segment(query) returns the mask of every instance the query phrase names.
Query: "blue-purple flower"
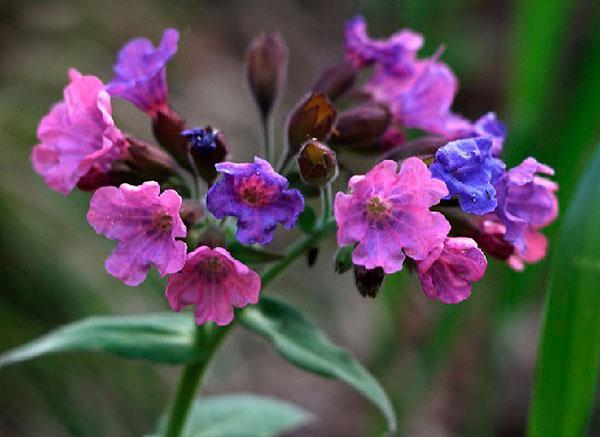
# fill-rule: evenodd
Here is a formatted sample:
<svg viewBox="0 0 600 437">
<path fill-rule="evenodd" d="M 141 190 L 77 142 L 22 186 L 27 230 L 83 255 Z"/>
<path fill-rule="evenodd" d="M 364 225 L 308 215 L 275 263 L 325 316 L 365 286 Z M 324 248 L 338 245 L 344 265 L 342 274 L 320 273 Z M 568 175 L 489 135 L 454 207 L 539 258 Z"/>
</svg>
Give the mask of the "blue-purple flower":
<svg viewBox="0 0 600 437">
<path fill-rule="evenodd" d="M 502 121 L 498 119 L 494 112 L 489 112 L 476 121 L 473 126 L 473 132 L 474 136 L 489 136 L 492 141 L 492 145 L 491 152 L 493 156 L 499 156 L 502 150 L 504 141 L 506 137 L 507 133 L 506 127 Z"/>
<path fill-rule="evenodd" d="M 287 179 L 274 171 L 270 164 L 265 160 L 255 157 L 254 163 L 245 163 L 239 164 L 230 162 L 216 163 L 216 169 L 225 176 L 208 191 L 206 201 L 208 210 L 217 218 L 223 218 L 227 216 L 237 217 L 238 221 L 237 239 L 244 244 L 258 243 L 262 245 L 269 244 L 273 239 L 273 234 L 278 222 L 288 229 L 293 228 L 304 207 L 304 200 L 298 189 L 287 189 L 288 183 Z"/>
<path fill-rule="evenodd" d="M 497 194 L 497 206 L 495 213 L 506 228 L 504 239 L 514 245 L 518 251 L 523 252 L 527 251 L 527 231 L 533 229 L 540 229 L 555 220 L 558 214 L 558 201 L 555 193 L 558 188 L 558 184 L 536 174 L 554 175 L 554 170 L 550 167 L 540 163 L 530 156 L 519 165 L 507 171 L 495 186 Z"/>
<path fill-rule="evenodd" d="M 120 97 L 131 102 L 141 110 L 153 116 L 159 111 L 167 109 L 168 92 L 166 78 L 166 65 L 170 58 L 176 53 L 179 36 L 178 30 L 166 28 L 159 46 L 155 47 L 148 38 L 137 38 L 130 41 L 119 52 L 114 69 L 115 77 L 107 86 L 107 90 L 111 95 Z"/>
<path fill-rule="evenodd" d="M 446 199 L 457 195 L 462 209 L 468 213 L 482 215 L 494 211 L 497 205 L 496 192 L 494 185 L 502 176 L 505 166 L 502 161 L 492 156 L 492 139 L 488 137 L 472 138 L 452 141 L 436 151 L 434 163 L 430 167 L 432 176 L 445 182 L 449 190 L 449 194 Z"/>
</svg>

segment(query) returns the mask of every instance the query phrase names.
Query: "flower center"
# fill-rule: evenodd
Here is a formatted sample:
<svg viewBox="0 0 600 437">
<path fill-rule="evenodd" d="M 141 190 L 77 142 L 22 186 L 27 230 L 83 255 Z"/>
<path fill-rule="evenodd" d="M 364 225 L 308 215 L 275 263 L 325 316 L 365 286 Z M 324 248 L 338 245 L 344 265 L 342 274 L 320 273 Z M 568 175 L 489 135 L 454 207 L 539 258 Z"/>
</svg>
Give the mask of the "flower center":
<svg viewBox="0 0 600 437">
<path fill-rule="evenodd" d="M 203 280 L 208 282 L 215 283 L 221 282 L 227 276 L 228 272 L 228 268 L 222 261 L 219 257 L 215 256 L 211 256 L 206 258 L 199 262 L 198 269 Z"/>
<path fill-rule="evenodd" d="M 376 196 L 369 199 L 366 204 L 366 213 L 368 218 L 375 220 L 381 220 L 387 217 L 389 211 L 389 207 L 385 201 Z"/>
<path fill-rule="evenodd" d="M 173 227 L 173 219 L 168 213 L 161 211 L 155 215 L 153 219 L 152 228 L 156 231 L 162 233 L 170 233 Z"/>
<path fill-rule="evenodd" d="M 258 175 L 254 174 L 239 181 L 236 187 L 236 193 L 241 200 L 248 205 L 255 207 L 260 207 L 271 203 L 277 191 L 277 187 L 267 185 L 263 179 Z"/>
</svg>

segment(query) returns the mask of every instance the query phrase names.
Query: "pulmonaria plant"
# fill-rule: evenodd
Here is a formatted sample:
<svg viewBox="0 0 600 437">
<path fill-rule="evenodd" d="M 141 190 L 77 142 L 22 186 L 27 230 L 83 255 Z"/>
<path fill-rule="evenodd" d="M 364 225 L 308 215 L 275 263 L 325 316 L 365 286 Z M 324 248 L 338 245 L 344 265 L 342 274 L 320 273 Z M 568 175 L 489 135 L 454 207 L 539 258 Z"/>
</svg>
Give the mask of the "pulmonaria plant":
<svg viewBox="0 0 600 437">
<path fill-rule="evenodd" d="M 115 249 L 105 262 L 106 271 L 131 287 L 142 283 L 153 266 L 166 281 L 166 302 L 176 312 L 193 305 L 198 336 L 191 343 L 203 350 L 185 355 L 207 363 L 225 330 L 214 330 L 248 313 L 246 325 L 269 324 L 259 332 L 277 339 L 274 330 L 306 332 L 293 324 L 308 323 L 297 315 L 271 322 L 278 310 L 272 303 L 262 309 L 261 289 L 305 252 L 311 266 L 315 263 L 319 240 L 337 231 L 338 252 L 335 268 L 340 274 L 352 269 L 360 295 L 375 297 L 386 276 L 405 269 L 416 273 L 427 297 L 448 304 L 460 303 L 472 295 L 473 283 L 483 279 L 488 262 L 485 255 L 504 260 L 517 270 L 546 256 L 547 240 L 540 231 L 558 217 L 557 184 L 547 179 L 554 170 L 530 157 L 508 171 L 501 157 L 508 129 L 492 111 L 472 122 L 452 110 L 459 83 L 451 69 L 441 61 L 442 50 L 427 58 L 418 56 L 425 39 L 418 33 L 405 28 L 386 39 L 369 38 L 363 17 L 352 18 L 346 25 L 343 62 L 327 67 L 288 115 L 280 148 L 273 142 L 272 115 L 282 94 L 287 72 L 287 49 L 280 34 L 260 34 L 247 50 L 245 74 L 260 117 L 263 146 L 252 162 L 235 162 L 229 156 L 230 149 L 224 132 L 204 122 L 190 127 L 169 104 L 166 67 L 177 51 L 179 32 L 167 28 L 157 48 L 146 38 L 133 39 L 119 51 L 113 78 L 106 86 L 99 78 L 71 69 L 63 100 L 53 106 L 40 123 L 31 162 L 50 188 L 67 195 L 75 186 L 93 192 L 87 219 L 96 232 L 116 241 Z M 156 142 L 136 138 L 117 129 L 111 113 L 111 96 L 127 100 L 149 116 Z M 277 224 L 290 231 L 299 223 L 303 235 L 284 252 L 261 248 L 274 242 Z M 190 401 L 185 384 L 168 422 L 168 435 L 179 435 Z M 377 159 L 374 167 L 351 171 L 353 153 Z M 321 195 L 320 217 L 314 212 L 312 196 Z M 297 364 L 296 349 L 288 345 L 284 355 Z M 332 195 L 332 182 L 347 188 Z M 346 93 L 353 93 L 344 106 L 337 102 Z M 198 370 L 193 362 L 183 378 Z M 319 369 L 321 374 L 339 374 L 329 369 Z M 378 394 L 379 387 L 360 390 Z"/>
</svg>

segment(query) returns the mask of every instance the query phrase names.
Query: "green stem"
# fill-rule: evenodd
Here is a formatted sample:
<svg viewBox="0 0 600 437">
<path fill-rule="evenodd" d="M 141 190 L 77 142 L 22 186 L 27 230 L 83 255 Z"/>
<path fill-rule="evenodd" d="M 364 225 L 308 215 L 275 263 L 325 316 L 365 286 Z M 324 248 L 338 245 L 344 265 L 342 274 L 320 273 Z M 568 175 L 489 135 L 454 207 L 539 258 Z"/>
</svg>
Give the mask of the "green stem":
<svg viewBox="0 0 600 437">
<path fill-rule="evenodd" d="M 231 324 L 225 327 L 215 329 L 215 333 L 208 344 L 199 345 L 206 352 L 202 360 L 186 365 L 178 385 L 175 400 L 168 419 L 165 437 L 179 437 L 184 426 L 196 391 L 200 383 L 207 367 L 221 342 L 235 324 Z M 263 289 L 301 255 L 319 240 L 335 230 L 336 225 L 333 218 L 329 218 L 314 229 L 312 233 L 299 240 L 289 249 L 284 258 L 265 270 L 260 275 Z M 196 333 L 198 342 L 203 336 L 203 329 L 211 329 L 211 327 L 204 327 L 198 326 Z"/>
<path fill-rule="evenodd" d="M 273 142 L 271 124 L 271 115 L 265 115 L 261 117 L 262 124 L 262 128 L 264 153 L 264 159 L 274 165 L 274 146 Z"/>
<path fill-rule="evenodd" d="M 322 214 L 321 223 L 323 224 L 327 222 L 332 215 L 332 192 L 331 183 L 327 183 L 325 186 L 321 187 L 321 194 L 322 210 L 321 208 Z"/>
</svg>

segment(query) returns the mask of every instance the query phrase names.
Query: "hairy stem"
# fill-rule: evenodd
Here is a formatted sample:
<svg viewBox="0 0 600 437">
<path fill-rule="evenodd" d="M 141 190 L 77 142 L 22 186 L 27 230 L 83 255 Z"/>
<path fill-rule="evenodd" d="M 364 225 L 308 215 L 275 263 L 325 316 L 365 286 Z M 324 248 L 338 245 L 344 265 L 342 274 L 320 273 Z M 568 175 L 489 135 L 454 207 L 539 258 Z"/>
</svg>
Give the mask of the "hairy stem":
<svg viewBox="0 0 600 437">
<path fill-rule="evenodd" d="M 321 223 L 323 224 L 327 222 L 332 215 L 332 192 L 331 183 L 327 183 L 326 185 L 320 188 L 321 192 L 321 196 L 322 208 L 321 210 L 322 214 Z"/>
<path fill-rule="evenodd" d="M 263 145 L 264 159 L 268 161 L 273 165 L 275 157 L 274 156 L 274 146 L 273 141 L 271 115 L 265 115 L 261 117 L 261 127 L 263 138 Z"/>
<path fill-rule="evenodd" d="M 207 344 L 200 345 L 206 352 L 202 360 L 186 365 L 179 382 L 174 403 L 170 412 L 167 424 L 166 437 L 179 437 L 187 419 L 193 399 L 208 365 L 225 336 L 234 327 L 234 322 L 225 327 L 197 327 L 197 338 L 198 342 L 203 336 L 203 329 L 215 329 L 214 334 Z M 334 231 L 336 226 L 333 218 L 328 217 L 309 234 L 298 240 L 287 252 L 285 257 L 272 265 L 260 274 L 263 289 L 309 248 L 322 238 Z"/>
</svg>

